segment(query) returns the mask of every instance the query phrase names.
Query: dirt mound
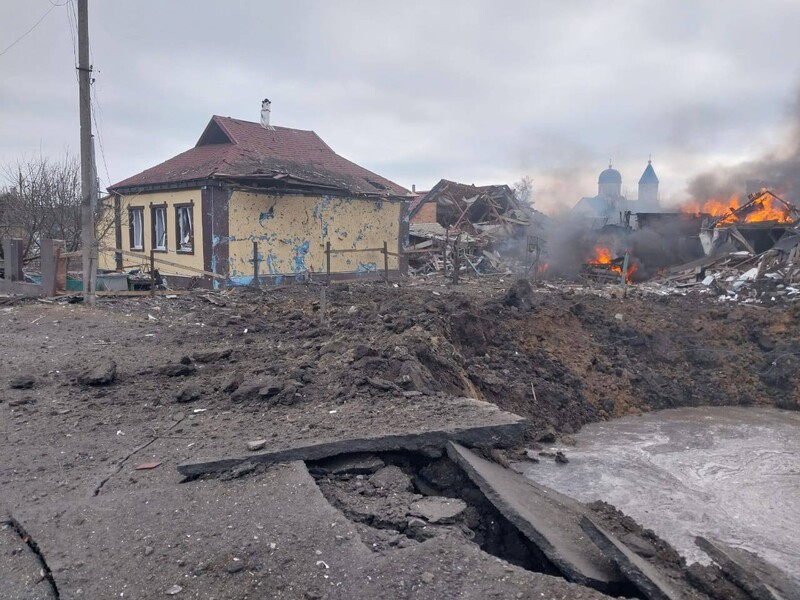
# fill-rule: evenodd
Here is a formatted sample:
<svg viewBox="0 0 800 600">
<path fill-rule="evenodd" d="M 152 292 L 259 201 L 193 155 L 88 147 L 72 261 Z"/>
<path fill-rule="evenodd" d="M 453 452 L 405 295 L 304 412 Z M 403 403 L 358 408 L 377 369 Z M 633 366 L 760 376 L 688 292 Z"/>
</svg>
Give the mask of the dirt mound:
<svg viewBox="0 0 800 600">
<path fill-rule="evenodd" d="M 175 403 L 185 385 L 201 390 L 204 405 L 235 407 L 236 411 L 258 411 L 275 404 L 303 405 L 323 399 L 344 402 L 410 397 L 467 396 L 489 401 L 531 419 L 534 434 L 553 428 L 562 433 L 574 432 L 587 422 L 661 408 L 706 404 L 719 405 L 775 404 L 789 408 L 798 407 L 796 340 L 800 337 L 795 305 L 758 309 L 742 305 L 729 307 L 696 297 L 662 297 L 630 291 L 627 297 L 563 288 L 487 280 L 454 288 L 436 285 L 341 284 L 329 288 L 325 324 L 320 323 L 319 287 L 311 285 L 263 290 L 236 289 L 214 294 L 212 303 L 201 293 L 165 298 L 102 300 L 101 309 L 109 320 L 125 320 L 128 338 L 108 340 L 103 347 L 77 348 L 66 364 L 52 365 L 50 372 L 30 373 L 41 380 L 31 392 L 31 398 L 46 397 L 50 386 L 64 384 L 52 370 L 75 377 L 88 362 L 113 358 L 118 366 L 115 381 L 93 393 L 113 396 L 115 403 Z M 69 323 L 71 337 L 103 334 L 79 320 Z M 150 341 L 141 334 L 149 330 L 157 343 L 147 344 L 147 352 L 120 351 Z M 9 337 L 28 335 L 22 325 L 8 330 Z M 69 393 L 79 397 L 85 390 L 76 385 Z M 27 362 L 22 345 L 18 359 Z"/>
</svg>

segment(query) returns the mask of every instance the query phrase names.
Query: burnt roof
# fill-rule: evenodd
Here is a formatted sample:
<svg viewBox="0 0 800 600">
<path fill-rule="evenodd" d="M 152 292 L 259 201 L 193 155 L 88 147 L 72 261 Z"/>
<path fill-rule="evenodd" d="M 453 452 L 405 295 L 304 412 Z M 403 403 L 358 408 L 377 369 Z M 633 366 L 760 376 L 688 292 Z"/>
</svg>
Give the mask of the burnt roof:
<svg viewBox="0 0 800 600">
<path fill-rule="evenodd" d="M 118 192 L 127 188 L 166 185 L 208 179 L 219 179 L 256 185 L 310 187 L 329 189 L 354 195 L 385 196 L 408 196 L 408 190 L 336 154 L 315 132 L 281 127 L 263 127 L 258 123 L 214 115 L 194 147 L 162 163 L 113 185 L 109 189 Z"/>
<path fill-rule="evenodd" d="M 441 197 L 445 197 L 458 203 L 464 200 L 472 198 L 476 196 L 487 195 L 491 197 L 502 197 L 514 199 L 514 193 L 507 184 L 478 186 L 460 183 L 444 179 L 442 179 L 428 192 L 424 196 L 418 197 L 412 202 L 409 208 L 409 218 L 414 216 L 420 209 L 422 205 L 430 201 L 436 201 Z"/>
</svg>

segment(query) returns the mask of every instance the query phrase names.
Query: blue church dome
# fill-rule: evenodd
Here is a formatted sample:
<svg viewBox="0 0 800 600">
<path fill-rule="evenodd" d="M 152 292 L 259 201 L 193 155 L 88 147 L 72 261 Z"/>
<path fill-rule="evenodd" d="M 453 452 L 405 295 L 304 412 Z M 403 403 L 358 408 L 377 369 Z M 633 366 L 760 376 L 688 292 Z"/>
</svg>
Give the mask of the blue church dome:
<svg viewBox="0 0 800 600">
<path fill-rule="evenodd" d="M 601 172 L 599 176 L 598 183 L 601 184 L 622 184 L 622 179 L 621 174 L 616 170 L 612 168 L 609 163 L 609 168 Z"/>
</svg>

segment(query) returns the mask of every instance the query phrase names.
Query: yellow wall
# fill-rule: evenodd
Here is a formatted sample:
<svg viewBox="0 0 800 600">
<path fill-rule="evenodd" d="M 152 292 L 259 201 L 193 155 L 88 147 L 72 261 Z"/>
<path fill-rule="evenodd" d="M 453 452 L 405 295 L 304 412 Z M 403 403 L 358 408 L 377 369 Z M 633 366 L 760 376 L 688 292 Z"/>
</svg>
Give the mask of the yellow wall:
<svg viewBox="0 0 800 600">
<path fill-rule="evenodd" d="M 259 243 L 260 273 L 264 276 L 290 275 L 307 272 L 324 273 L 326 269 L 325 244 L 329 240 L 333 250 L 360 248 L 381 248 L 386 240 L 390 252 L 397 252 L 402 205 L 401 201 L 381 201 L 325 196 L 321 197 L 281 196 L 236 191 L 232 194 L 229 205 L 229 276 L 233 283 L 246 283 L 252 280 L 253 271 L 252 258 L 254 240 Z M 338 273 L 364 273 L 383 270 L 384 258 L 381 252 L 358 252 L 331 256 L 331 271 Z M 398 269 L 398 257 L 389 256 L 389 269 Z"/>
<path fill-rule="evenodd" d="M 161 274 L 168 275 L 198 276 L 198 273 L 176 267 L 159 264 L 157 259 L 163 259 L 170 262 L 202 270 L 204 265 L 203 256 L 203 233 L 201 191 L 198 189 L 151 193 L 143 193 L 121 197 L 122 245 L 120 249 L 131 252 L 128 216 L 128 207 L 144 207 L 144 252 L 134 251 L 142 259 L 129 255 L 123 255 L 123 267 L 129 268 L 144 264 L 149 264 L 150 251 L 152 247 L 152 226 L 150 206 L 155 205 L 167 204 L 167 252 L 155 252 L 156 266 Z M 193 201 L 194 254 L 176 253 L 176 220 L 175 204 L 189 203 Z M 115 269 L 114 252 L 101 252 L 99 262 L 101 268 Z M 115 247 L 115 236 L 113 226 L 106 234 L 102 245 L 111 248 Z M 108 200 L 113 203 L 113 199 Z"/>
</svg>

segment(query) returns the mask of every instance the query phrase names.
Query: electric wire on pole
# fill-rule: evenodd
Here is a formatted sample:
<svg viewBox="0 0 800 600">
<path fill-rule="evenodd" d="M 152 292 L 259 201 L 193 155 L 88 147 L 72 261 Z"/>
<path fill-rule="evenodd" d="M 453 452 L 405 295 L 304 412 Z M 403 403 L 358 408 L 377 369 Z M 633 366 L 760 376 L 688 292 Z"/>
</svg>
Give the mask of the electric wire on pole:
<svg viewBox="0 0 800 600">
<path fill-rule="evenodd" d="M 77 0 L 78 10 L 78 68 L 80 123 L 81 183 L 81 236 L 84 302 L 92 307 L 95 303 L 96 276 L 97 264 L 97 245 L 95 241 L 95 229 L 94 218 L 97 199 L 92 132 L 91 101 L 91 80 L 92 68 L 89 59 L 88 0 Z"/>
</svg>

